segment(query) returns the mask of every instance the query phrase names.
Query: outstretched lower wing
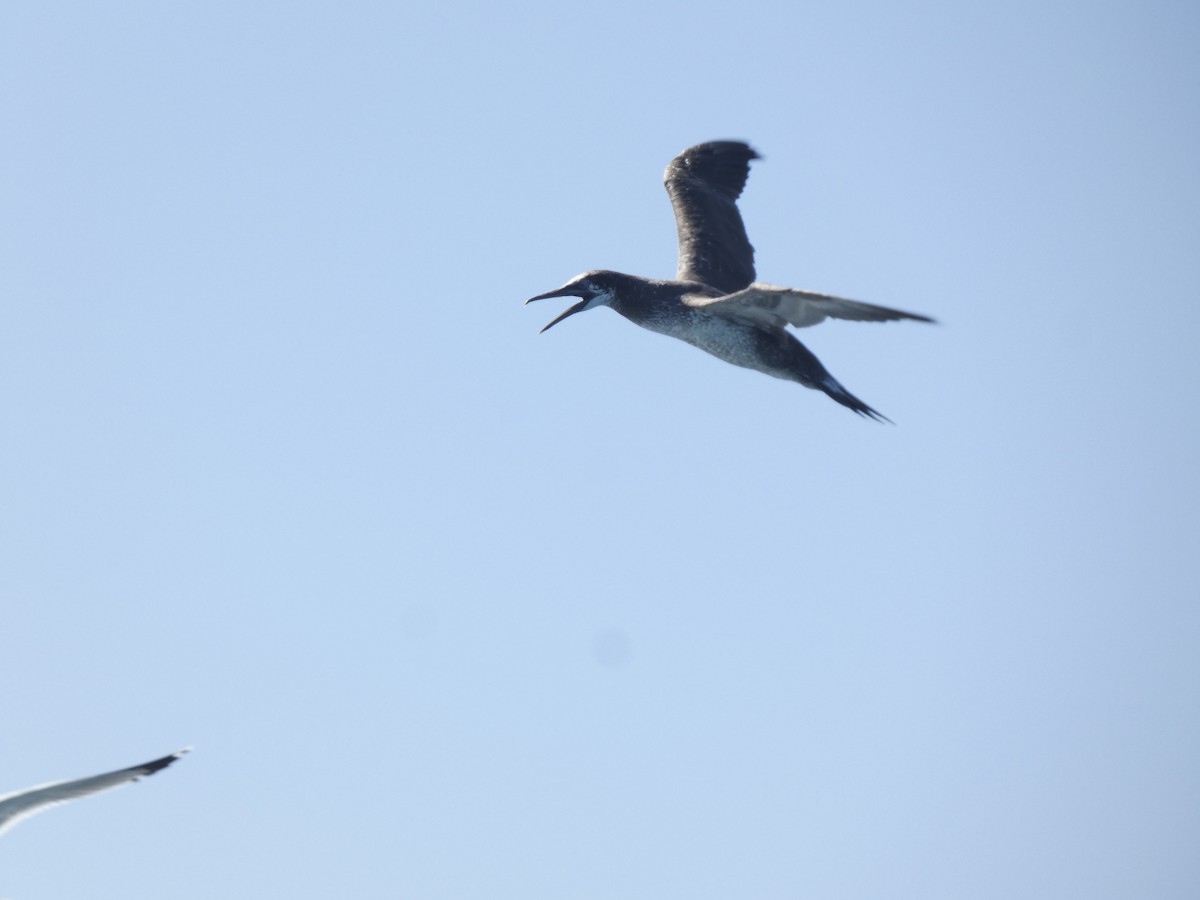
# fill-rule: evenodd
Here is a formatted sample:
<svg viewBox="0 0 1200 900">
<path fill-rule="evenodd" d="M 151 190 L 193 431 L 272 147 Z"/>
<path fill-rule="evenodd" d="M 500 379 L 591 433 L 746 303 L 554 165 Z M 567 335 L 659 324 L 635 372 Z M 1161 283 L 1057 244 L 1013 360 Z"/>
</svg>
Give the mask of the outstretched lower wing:
<svg viewBox="0 0 1200 900">
<path fill-rule="evenodd" d="M 685 296 L 684 302 L 688 305 L 715 313 L 775 325 L 789 324 L 798 328 L 815 325 L 828 318 L 876 322 L 902 320 L 934 322 L 932 318 L 890 308 L 814 292 L 798 290 L 760 283 L 755 283 L 744 289 L 720 297 L 710 298 L 694 295 Z"/>
</svg>

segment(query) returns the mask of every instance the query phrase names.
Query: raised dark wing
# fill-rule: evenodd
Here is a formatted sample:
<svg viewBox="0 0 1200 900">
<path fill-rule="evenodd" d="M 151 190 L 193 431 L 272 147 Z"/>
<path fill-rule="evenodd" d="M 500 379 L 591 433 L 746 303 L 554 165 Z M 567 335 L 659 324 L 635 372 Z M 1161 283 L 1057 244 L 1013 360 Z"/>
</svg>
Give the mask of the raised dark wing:
<svg viewBox="0 0 1200 900">
<path fill-rule="evenodd" d="M 815 325 L 828 318 L 876 322 L 902 320 L 933 322 L 931 318 L 921 315 L 824 294 L 756 283 L 742 290 L 717 298 L 708 298 L 695 295 L 686 296 L 683 301 L 688 305 L 715 313 L 771 325 L 782 325 L 786 323 L 798 328 Z"/>
<path fill-rule="evenodd" d="M 699 282 L 729 293 L 748 286 L 755 279 L 754 254 L 736 203 L 745 185 L 749 172 L 749 162 L 760 156 L 744 142 L 716 141 L 691 147 L 672 160 L 665 171 L 664 182 L 675 213 L 679 247 L 678 280 Z"/>
<path fill-rule="evenodd" d="M 188 751 L 184 750 L 137 766 L 85 778 L 48 784 L 27 789 L 0 797 L 0 833 L 33 814 L 71 800 L 117 787 L 155 773 L 168 766 Z"/>
</svg>

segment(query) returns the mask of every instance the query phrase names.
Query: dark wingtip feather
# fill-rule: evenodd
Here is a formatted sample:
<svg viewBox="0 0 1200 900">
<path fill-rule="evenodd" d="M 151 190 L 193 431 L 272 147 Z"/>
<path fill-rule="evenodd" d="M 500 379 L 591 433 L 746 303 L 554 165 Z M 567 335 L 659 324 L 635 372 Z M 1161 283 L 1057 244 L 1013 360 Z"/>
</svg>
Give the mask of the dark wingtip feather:
<svg viewBox="0 0 1200 900">
<path fill-rule="evenodd" d="M 736 200 L 743 191 L 749 175 L 749 161 L 763 158 L 744 141 L 722 140 L 703 143 L 689 148 L 675 158 L 668 169 L 668 182 L 672 175 L 694 178 L 713 188 L 717 189 L 731 200 Z"/>
<path fill-rule="evenodd" d="M 190 751 L 190 747 L 164 757 L 146 763 L 138 767 L 141 771 L 143 777 L 153 774 L 165 768 Z"/>
</svg>

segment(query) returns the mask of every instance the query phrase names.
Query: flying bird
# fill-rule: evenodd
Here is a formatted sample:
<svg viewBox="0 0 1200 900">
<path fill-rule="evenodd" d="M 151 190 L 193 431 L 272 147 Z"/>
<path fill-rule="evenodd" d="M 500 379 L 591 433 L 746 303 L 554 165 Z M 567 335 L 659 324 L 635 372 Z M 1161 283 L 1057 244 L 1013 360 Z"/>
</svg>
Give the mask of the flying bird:
<svg viewBox="0 0 1200 900">
<path fill-rule="evenodd" d="M 190 748 L 186 748 L 173 754 L 133 767 L 75 780 L 57 782 L 34 787 L 0 796 L 0 833 L 4 832 L 23 819 L 56 805 L 123 785 L 160 771 L 188 752 Z"/>
<path fill-rule="evenodd" d="M 588 271 L 554 290 L 530 298 L 526 303 L 556 297 L 582 298 L 544 327 L 543 332 L 573 314 L 606 305 L 641 327 L 685 341 L 725 361 L 818 390 L 862 416 L 891 421 L 846 390 L 785 326 L 808 327 L 830 318 L 872 322 L 898 320 L 934 321 L 925 316 L 823 294 L 755 282 L 754 254 L 736 203 L 748 178 L 750 161 L 761 157 L 747 144 L 739 141 L 715 141 L 692 146 L 670 161 L 663 178 L 675 213 L 679 248 L 678 274 L 675 280 L 650 279 L 606 270 Z"/>
</svg>

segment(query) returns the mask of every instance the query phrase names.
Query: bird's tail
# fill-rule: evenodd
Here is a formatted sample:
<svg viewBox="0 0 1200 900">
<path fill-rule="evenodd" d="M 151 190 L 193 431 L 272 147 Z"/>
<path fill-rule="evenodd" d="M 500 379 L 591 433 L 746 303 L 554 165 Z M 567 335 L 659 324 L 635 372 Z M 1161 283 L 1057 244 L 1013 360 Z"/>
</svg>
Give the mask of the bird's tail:
<svg viewBox="0 0 1200 900">
<path fill-rule="evenodd" d="M 892 423 L 890 419 L 878 412 L 845 389 L 829 372 L 815 355 L 801 342 L 789 333 L 780 329 L 776 329 L 769 335 L 775 343 L 767 345 L 768 350 L 780 354 L 786 361 L 779 376 L 797 381 L 807 387 L 822 391 L 835 401 L 862 416 L 877 421 Z"/>
<path fill-rule="evenodd" d="M 847 390 L 832 376 L 827 373 L 825 378 L 816 386 L 832 399 L 862 416 L 878 421 L 893 424 L 891 420 L 868 405 Z"/>
</svg>

